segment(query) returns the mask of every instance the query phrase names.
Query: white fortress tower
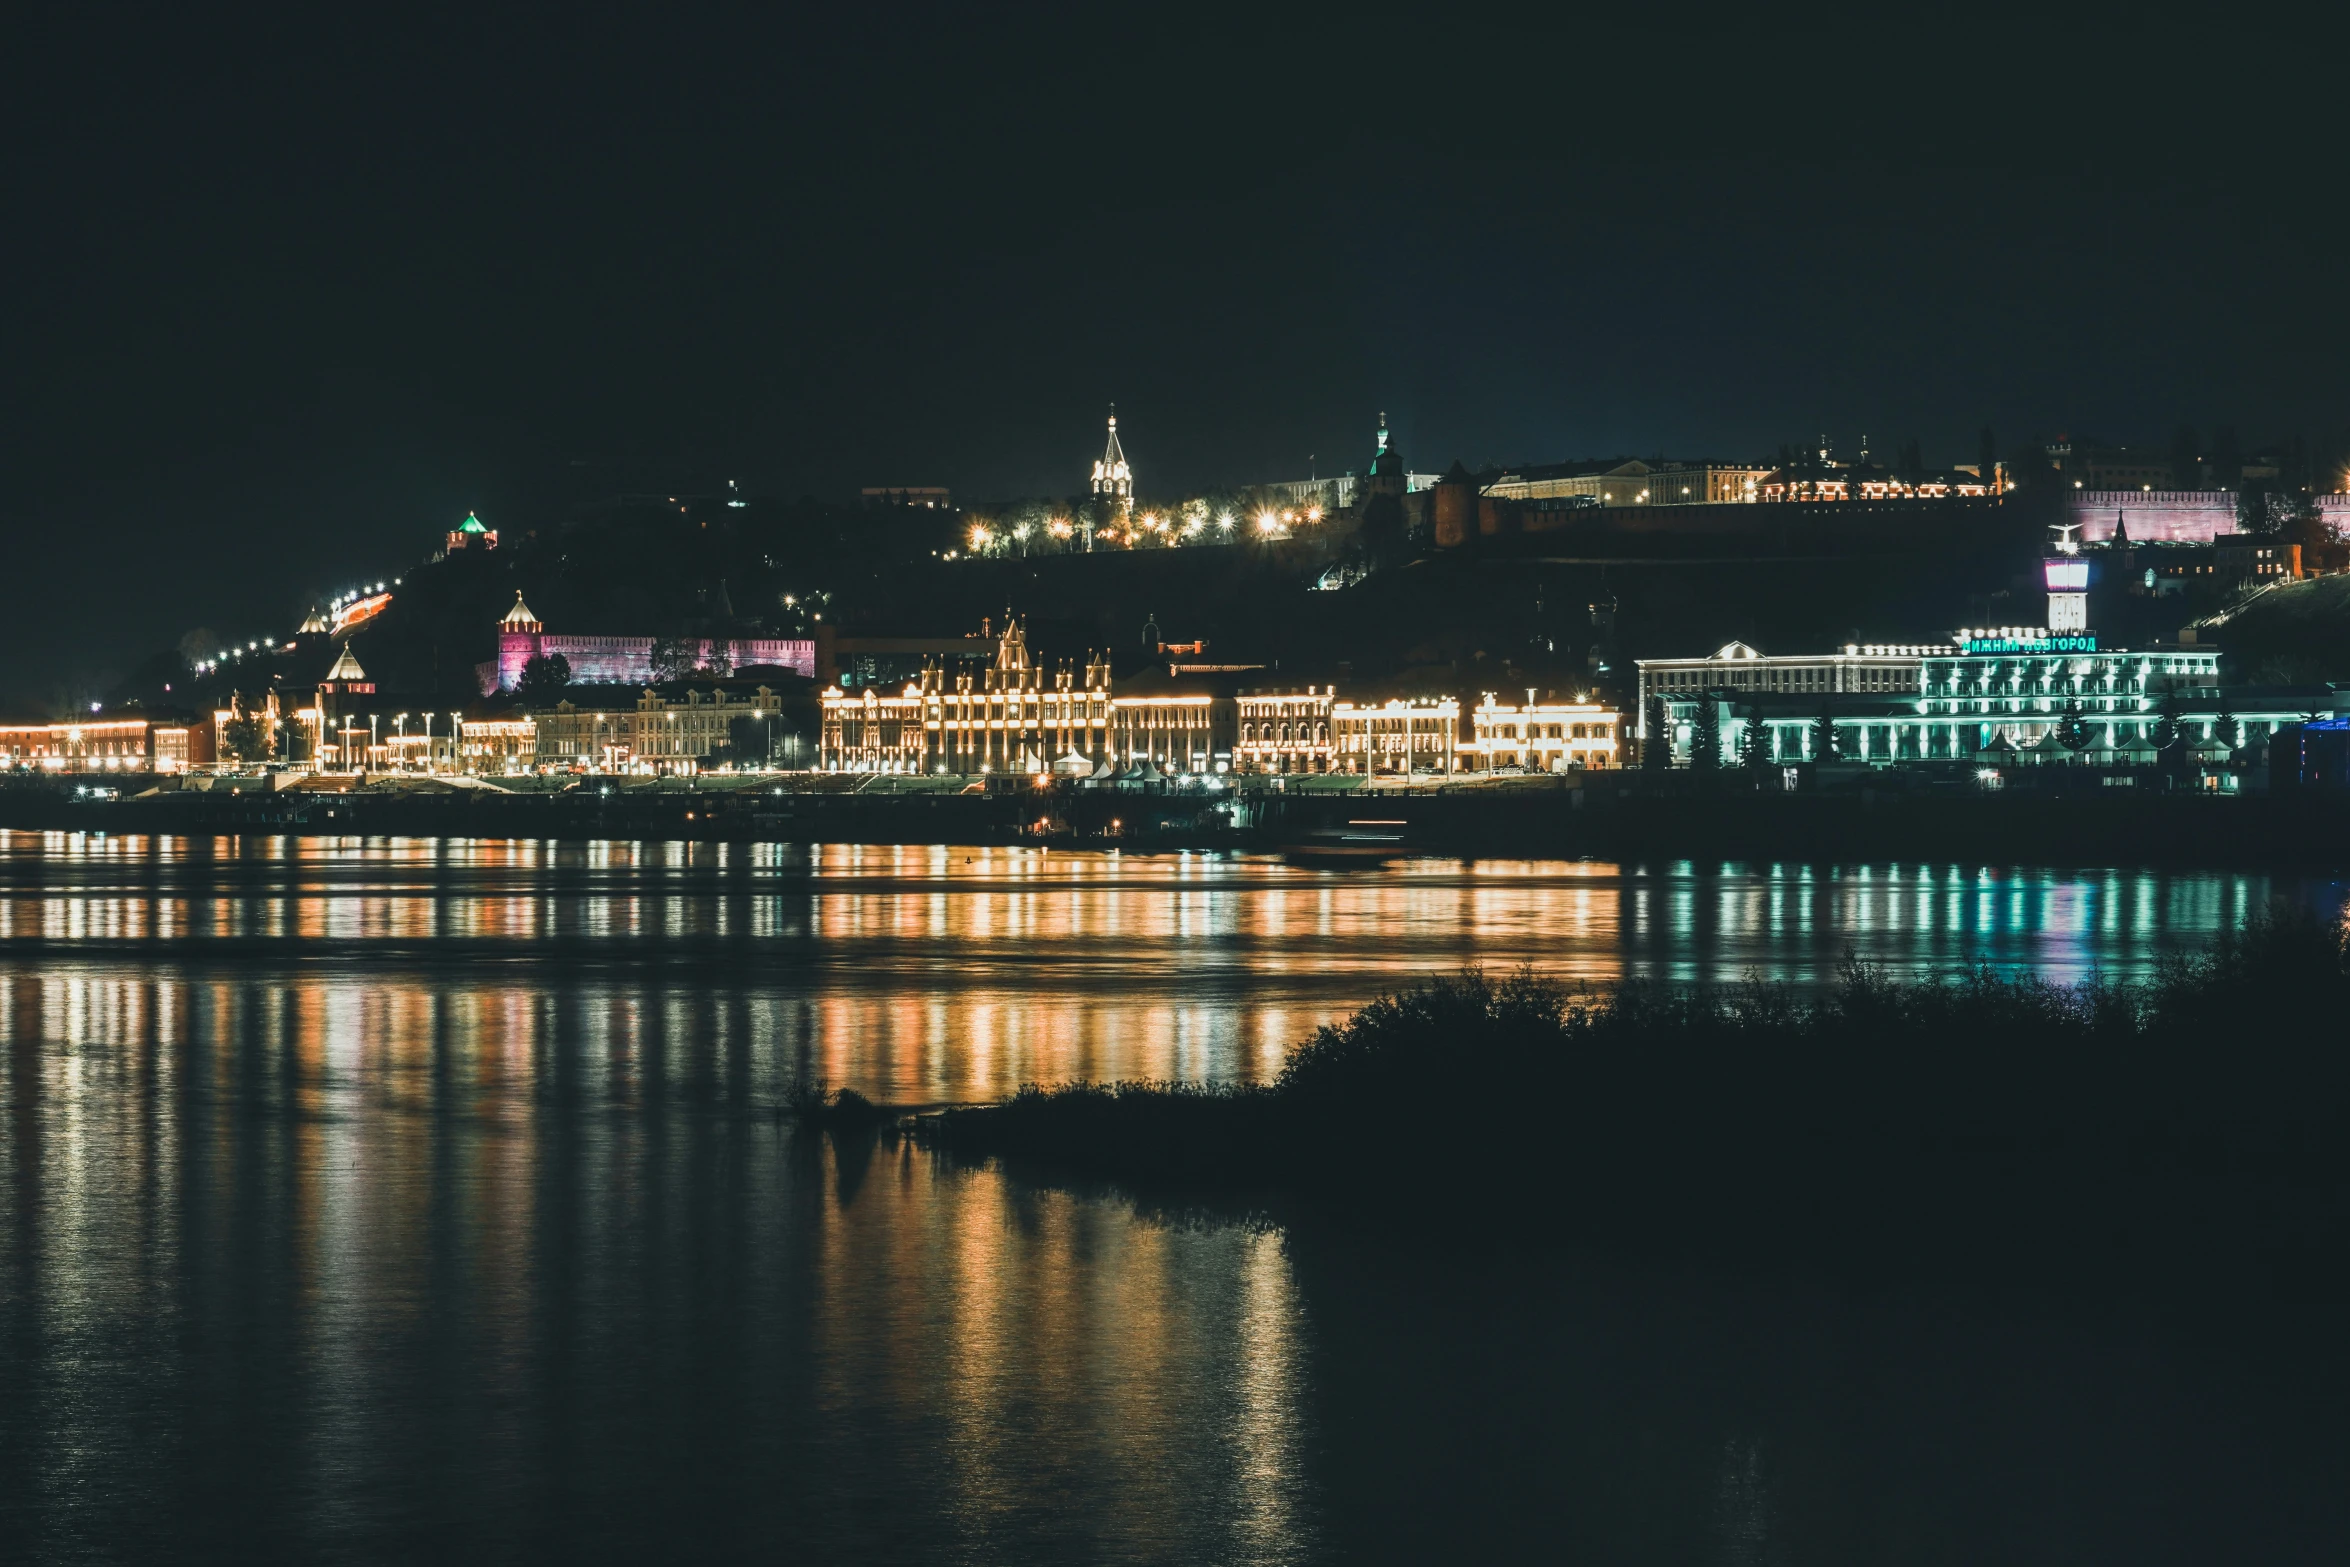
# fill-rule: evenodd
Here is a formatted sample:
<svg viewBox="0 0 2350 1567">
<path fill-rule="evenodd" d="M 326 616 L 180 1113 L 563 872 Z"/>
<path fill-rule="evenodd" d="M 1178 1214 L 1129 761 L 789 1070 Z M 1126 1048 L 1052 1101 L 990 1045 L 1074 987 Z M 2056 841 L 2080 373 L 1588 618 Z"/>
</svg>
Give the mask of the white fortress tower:
<svg viewBox="0 0 2350 1567">
<path fill-rule="evenodd" d="M 2057 524 L 2051 554 L 2043 561 L 2044 581 L 2047 594 L 2047 629 L 2053 635 L 2079 635 L 2089 630 L 2087 605 L 2090 563 L 2079 554 L 2078 524 Z"/>
</svg>

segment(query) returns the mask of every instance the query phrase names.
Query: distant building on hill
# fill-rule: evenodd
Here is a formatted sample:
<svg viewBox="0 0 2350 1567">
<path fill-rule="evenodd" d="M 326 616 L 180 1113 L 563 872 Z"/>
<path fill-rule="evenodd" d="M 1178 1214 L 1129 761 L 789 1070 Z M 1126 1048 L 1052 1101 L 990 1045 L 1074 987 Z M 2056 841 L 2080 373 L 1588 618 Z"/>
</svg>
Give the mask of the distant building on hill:
<svg viewBox="0 0 2350 1567">
<path fill-rule="evenodd" d="M 952 511 L 951 492 L 947 487 L 913 486 L 871 486 L 861 489 L 859 505 L 864 509 L 908 508 L 941 511 Z"/>
<path fill-rule="evenodd" d="M 498 546 L 498 533 L 482 523 L 476 514 L 470 512 L 463 522 L 447 533 L 445 547 L 449 554 L 468 549 L 493 550 Z"/>
<path fill-rule="evenodd" d="M 1652 463 L 1636 459 L 1609 459 L 1522 467 L 1506 471 L 1482 485 L 1482 494 L 1499 499 L 1524 501 L 1577 500 L 1602 507 L 1617 507 L 1747 503 L 1757 500 L 1757 487 L 1771 470 L 1761 465 L 1703 461 L 1661 461 Z"/>
</svg>

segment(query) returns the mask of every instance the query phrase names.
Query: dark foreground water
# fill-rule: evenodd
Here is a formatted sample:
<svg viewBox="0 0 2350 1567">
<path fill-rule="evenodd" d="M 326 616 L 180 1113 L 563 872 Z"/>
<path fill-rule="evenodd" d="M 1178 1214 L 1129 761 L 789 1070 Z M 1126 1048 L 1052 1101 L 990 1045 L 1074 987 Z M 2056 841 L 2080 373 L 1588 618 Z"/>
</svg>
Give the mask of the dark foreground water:
<svg viewBox="0 0 2350 1567">
<path fill-rule="evenodd" d="M 1139 1214 L 1119 1195 L 1042 1187 L 892 1142 L 838 1143 L 781 1126 L 769 1111 L 785 1085 L 818 1074 L 902 1102 L 982 1098 L 1034 1077 L 1265 1075 L 1288 1043 L 1384 986 L 1473 959 L 1594 979 L 1827 973 L 1847 948 L 1907 968 L 1993 963 L 2132 975 L 2278 899 L 2338 907 L 2342 888 L 2252 877 L 1957 869 L 1420 862 L 1340 876 L 1270 861 L 914 849 L 102 839 L 0 833 L 0 1561 L 683 1559 L 982 1561 L 2202 1562 L 2350 1560 L 2350 1367 L 2339 1297 L 2278 1299 L 2255 1280 L 2203 1279 L 2161 1294 L 2045 1289 L 2026 1276 L 1911 1282 L 1595 1258 L 1430 1233 L 1424 1221 L 1286 1214 L 1267 1227 Z M 1402 1130 L 1366 1137 L 1365 1159 L 1410 1159 Z"/>
</svg>

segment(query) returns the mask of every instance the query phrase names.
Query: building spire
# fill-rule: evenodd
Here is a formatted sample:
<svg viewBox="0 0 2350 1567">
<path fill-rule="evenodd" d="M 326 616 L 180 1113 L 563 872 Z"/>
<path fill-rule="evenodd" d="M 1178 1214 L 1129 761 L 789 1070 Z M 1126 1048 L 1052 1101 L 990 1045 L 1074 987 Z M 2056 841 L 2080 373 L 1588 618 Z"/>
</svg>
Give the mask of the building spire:
<svg viewBox="0 0 2350 1567">
<path fill-rule="evenodd" d="M 1387 451 L 1389 438 L 1386 415 L 1382 409 L 1378 416 L 1377 442 L 1375 456 L 1382 455 Z"/>
<path fill-rule="evenodd" d="M 1093 467 L 1092 490 L 1094 495 L 1108 500 L 1122 508 L 1131 506 L 1133 492 L 1133 474 L 1120 444 L 1113 402 L 1110 406 L 1107 443 L 1104 455 Z"/>
</svg>

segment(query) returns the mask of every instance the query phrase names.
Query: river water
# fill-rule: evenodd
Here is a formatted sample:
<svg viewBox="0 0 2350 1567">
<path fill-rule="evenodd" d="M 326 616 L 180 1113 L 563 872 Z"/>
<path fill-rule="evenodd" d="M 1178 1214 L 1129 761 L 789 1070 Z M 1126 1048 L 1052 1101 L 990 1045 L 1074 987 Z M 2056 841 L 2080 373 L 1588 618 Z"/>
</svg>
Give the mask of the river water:
<svg viewBox="0 0 2350 1567">
<path fill-rule="evenodd" d="M 2014 1277 L 1954 1288 L 1492 1248 L 1372 1215 L 1283 1214 L 1257 1224 L 1141 1211 L 1119 1192 L 1037 1184 L 890 1140 L 839 1142 L 786 1127 L 771 1109 L 788 1084 L 818 1076 L 900 1104 L 954 1103 L 1075 1076 L 1262 1079 L 1289 1045 L 1383 988 L 1473 961 L 1582 980 L 1824 978 L 1848 952 L 1909 971 L 1992 965 L 2134 978 L 2278 901 L 2338 909 L 2342 886 L 2257 876 L 1962 867 L 1408 862 L 1340 873 L 1249 857 L 1073 855 L 992 849 L 0 836 L 0 1560 L 592 1560 L 706 1555 L 969 1562 L 2341 1560 L 2350 1549 L 2349 1377 L 2336 1302 L 2217 1279 L 2172 1294 L 2089 1297 Z"/>
</svg>

